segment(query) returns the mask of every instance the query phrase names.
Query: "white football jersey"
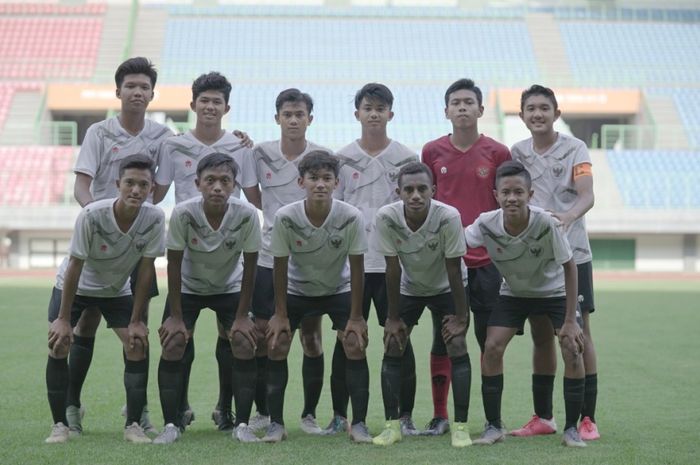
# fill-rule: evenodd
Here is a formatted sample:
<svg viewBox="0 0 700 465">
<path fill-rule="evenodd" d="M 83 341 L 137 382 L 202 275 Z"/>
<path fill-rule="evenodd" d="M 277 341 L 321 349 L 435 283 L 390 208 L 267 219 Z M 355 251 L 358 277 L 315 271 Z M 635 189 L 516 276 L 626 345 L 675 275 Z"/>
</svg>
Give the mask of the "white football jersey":
<svg viewBox="0 0 700 465">
<path fill-rule="evenodd" d="M 504 278 L 500 292 L 503 295 L 529 298 L 565 296 L 564 271 L 562 265 L 572 258 L 572 253 L 566 236 L 562 233 L 559 221 L 547 212 L 537 207 L 530 206 L 529 223 L 525 230 L 517 236 L 512 236 L 505 231 L 502 209 L 482 213 L 473 224 L 465 228 L 465 237 L 469 247 L 485 246 L 491 259 Z"/>
<path fill-rule="evenodd" d="M 231 133 L 225 132 L 223 136 L 210 146 L 199 141 L 190 131 L 184 134 L 173 137 L 165 141 L 160 148 L 159 167 L 155 179 L 158 185 L 168 186 L 174 181 L 176 204 L 201 195 L 195 184 L 197 165 L 204 156 L 214 153 L 223 153 L 229 155 L 238 164 L 238 173 L 236 177 L 237 186 L 231 196 L 240 197 L 240 186 L 247 187 L 255 186 L 256 180 L 242 168 L 243 160 L 251 156 L 251 150 L 243 145 L 240 140 Z"/>
<path fill-rule="evenodd" d="M 578 194 L 574 187 L 573 175 L 575 166 L 584 163 L 591 163 L 591 159 L 587 148 L 584 142 L 574 137 L 559 133 L 557 140 L 547 152 L 540 155 L 534 151 L 531 138 L 519 142 L 514 145 L 511 152 L 513 159 L 521 162 L 530 173 L 532 179 L 534 194 L 530 204 L 550 211 L 559 212 L 569 211 L 576 200 Z M 576 264 L 589 262 L 593 259 L 586 229 L 585 215 L 571 224 L 567 231 L 567 237 L 572 249 Z"/>
<path fill-rule="evenodd" d="M 341 164 L 339 176 L 339 186 L 334 192 L 334 197 L 356 206 L 363 213 L 365 226 L 370 244 L 374 242 L 375 220 L 377 211 L 380 207 L 399 200 L 396 192 L 398 173 L 402 166 L 410 162 L 419 161 L 418 155 L 404 145 L 392 140 L 384 150 L 375 156 L 369 155 L 360 145 L 357 140 L 337 152 Z M 365 272 L 384 272 L 386 267 L 384 257 L 371 247 L 365 257 Z"/>
<path fill-rule="evenodd" d="M 377 214 L 376 225 L 373 247 L 381 256 L 398 256 L 402 266 L 401 293 L 410 296 L 432 296 L 451 292 L 445 262 L 445 258 L 455 258 L 464 256 L 467 251 L 459 212 L 453 207 L 435 200 L 431 200 L 428 215 L 422 226 L 415 232 L 408 227 L 405 218 L 403 202 L 399 201 L 380 208 Z M 468 275 L 464 261 L 460 260 L 463 284 L 467 285 Z"/>
<path fill-rule="evenodd" d="M 332 154 L 331 150 L 308 141 L 305 151 L 292 161 L 287 160 L 281 151 L 280 140 L 260 143 L 254 147 L 252 157 L 245 158 L 243 171 L 251 173 L 256 182 L 260 184 L 263 221 L 262 248 L 258 264 L 264 267 L 272 268 L 273 260 L 269 249 L 273 225 L 276 212 L 282 207 L 305 198 L 305 191 L 299 186 L 297 181 L 299 177 L 298 166 L 301 160 L 310 152 L 320 150 Z"/>
<path fill-rule="evenodd" d="M 270 252 L 273 257 L 289 257 L 288 274 L 288 292 L 293 295 L 312 296 L 328 296 L 350 291 L 350 274 L 348 255 L 361 255 L 367 251 L 367 241 L 361 213 L 356 207 L 334 199 L 328 216 L 321 227 L 315 227 L 309 221 L 305 212 L 304 199 L 280 208 L 275 216 L 270 245 Z"/>
<path fill-rule="evenodd" d="M 69 248 L 69 255 L 84 261 L 77 292 L 78 295 L 97 297 L 114 297 L 131 295 L 130 282 L 130 275 L 142 257 L 157 257 L 164 254 L 165 220 L 163 210 L 149 203 L 143 203 L 136 218 L 126 234 L 119 229 L 113 210 L 113 206 L 117 199 L 104 199 L 91 203 L 82 209 L 76 221 L 74 231 Z M 64 276 L 68 261 L 66 257 L 58 269 L 56 288 L 63 289 Z"/>
<path fill-rule="evenodd" d="M 87 174 L 93 178 L 90 190 L 94 200 L 99 200 L 118 197 L 119 193 L 115 183 L 119 177 L 119 165 L 124 158 L 136 154 L 142 154 L 148 156 L 157 166 L 160 144 L 172 136 L 172 132 L 165 126 L 146 118 L 144 127 L 138 135 L 134 136 L 127 132 L 121 125 L 117 115 L 92 125 L 88 129 L 82 145 L 73 172 Z"/>
<path fill-rule="evenodd" d="M 243 264 L 240 258 L 241 253 L 254 253 L 260 249 L 260 227 L 257 211 L 253 206 L 239 199 L 229 197 L 228 208 L 218 229 L 214 230 L 207 221 L 203 208 L 203 200 L 201 196 L 177 204 L 171 216 L 166 245 L 167 249 L 184 251 L 182 266 L 182 293 L 208 295 L 240 292 L 243 274 Z"/>
</svg>

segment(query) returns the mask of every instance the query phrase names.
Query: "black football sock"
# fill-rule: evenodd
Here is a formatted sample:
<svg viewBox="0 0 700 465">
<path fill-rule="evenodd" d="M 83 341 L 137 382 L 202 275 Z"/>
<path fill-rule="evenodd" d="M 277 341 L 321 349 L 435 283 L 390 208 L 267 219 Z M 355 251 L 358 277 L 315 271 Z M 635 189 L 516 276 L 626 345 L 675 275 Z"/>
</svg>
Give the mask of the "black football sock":
<svg viewBox="0 0 700 465">
<path fill-rule="evenodd" d="M 492 376 L 482 376 L 482 394 L 485 416 L 488 423 L 498 428 L 502 428 L 501 419 L 501 400 L 503 388 L 503 374 Z"/>
<path fill-rule="evenodd" d="M 257 369 L 257 377 L 255 401 L 256 409 L 260 414 L 265 416 L 269 415 L 267 404 L 266 384 L 267 382 L 266 367 L 268 359 L 267 356 L 256 357 Z"/>
<path fill-rule="evenodd" d="M 161 358 L 158 367 L 158 382 L 161 406 L 164 420 L 164 424 L 177 424 L 178 416 L 179 401 L 181 397 L 183 375 L 182 371 L 183 365 L 181 360 L 169 361 Z"/>
<path fill-rule="evenodd" d="M 469 354 L 456 357 L 451 357 L 451 370 L 453 399 L 455 415 L 455 422 L 463 423 L 467 422 L 470 402 L 471 374 L 471 367 Z"/>
<path fill-rule="evenodd" d="M 399 357 L 394 357 L 384 354 L 381 371 L 381 386 L 386 420 L 395 420 L 399 418 L 399 401 L 402 392 L 401 377 L 402 359 Z"/>
<path fill-rule="evenodd" d="M 582 408 L 581 419 L 587 416 L 591 421 L 595 423 L 595 413 L 597 397 L 597 374 L 590 374 L 585 376 L 584 403 Z"/>
<path fill-rule="evenodd" d="M 585 378 L 575 379 L 565 377 L 563 384 L 566 418 L 565 430 L 571 427 L 576 427 L 583 403 L 584 400 Z"/>
<path fill-rule="evenodd" d="M 553 417 L 553 390 L 555 375 L 548 375 L 532 374 L 532 387 L 534 410 L 536 415 L 542 419 L 551 420 Z"/>
<path fill-rule="evenodd" d="M 232 377 L 232 353 L 229 340 L 218 337 L 215 352 L 218 366 L 219 384 L 219 397 L 217 405 L 222 413 L 231 411 L 231 407 L 233 392 L 231 383 Z"/>
<path fill-rule="evenodd" d="M 401 416 L 411 416 L 414 408 L 416 391 L 416 373 L 415 358 L 410 337 L 406 342 L 406 347 L 403 354 L 401 364 L 401 383 L 399 407 Z"/>
<path fill-rule="evenodd" d="M 181 413 L 190 408 L 188 398 L 189 383 L 192 365 L 195 355 L 195 350 L 193 337 L 190 337 L 185 348 L 181 361 L 182 367 L 182 383 L 180 391 L 180 397 L 178 410 Z"/>
<path fill-rule="evenodd" d="M 346 372 L 346 357 L 342 343 L 339 339 L 336 339 L 332 360 L 332 364 L 330 381 L 331 385 L 331 395 L 334 414 L 347 418 L 347 410 L 349 399 L 349 395 L 347 389 L 345 376 Z"/>
<path fill-rule="evenodd" d="M 267 366 L 267 403 L 270 416 L 270 421 L 276 423 L 283 425 L 284 421 L 283 417 L 284 401 L 285 392 L 288 380 L 288 370 L 287 359 L 277 361 L 268 359 Z"/>
<path fill-rule="evenodd" d="M 92 360 L 95 340 L 95 337 L 85 337 L 74 335 L 68 358 L 69 374 L 69 381 L 66 401 L 66 405 L 81 406 L 80 395 Z"/>
<path fill-rule="evenodd" d="M 353 411 L 352 425 L 365 421 L 368 407 L 369 395 L 369 370 L 366 358 L 359 360 L 346 359 L 346 380 L 347 388 L 349 393 Z"/>
<path fill-rule="evenodd" d="M 302 419 L 308 415 L 316 416 L 316 408 L 318 404 L 323 386 L 324 368 L 324 357 L 322 353 L 320 356 L 316 357 L 303 356 L 302 369 L 302 374 L 304 397 L 304 407 L 301 415 Z"/>
<path fill-rule="evenodd" d="M 54 424 L 60 422 L 67 426 L 68 424 L 66 417 L 66 396 L 69 383 L 69 370 L 67 358 L 59 359 L 48 356 L 46 368 L 46 376 L 47 396 L 53 419 Z"/>
<path fill-rule="evenodd" d="M 127 426 L 135 422 L 140 423 L 142 412 L 146 402 L 146 396 L 148 376 L 148 359 L 137 361 L 125 360 L 124 383 L 126 392 L 127 408 Z"/>
<path fill-rule="evenodd" d="M 232 381 L 236 411 L 236 425 L 243 423 L 249 423 L 250 415 L 253 403 L 256 395 L 257 375 L 257 362 L 255 358 L 244 360 L 233 357 L 233 377 Z"/>
</svg>

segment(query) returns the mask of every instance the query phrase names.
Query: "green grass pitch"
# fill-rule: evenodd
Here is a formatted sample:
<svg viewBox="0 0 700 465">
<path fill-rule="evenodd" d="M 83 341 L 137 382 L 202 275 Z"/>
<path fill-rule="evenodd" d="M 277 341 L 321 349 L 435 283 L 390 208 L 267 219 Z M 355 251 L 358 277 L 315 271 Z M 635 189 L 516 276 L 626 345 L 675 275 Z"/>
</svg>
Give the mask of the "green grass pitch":
<svg viewBox="0 0 700 465">
<path fill-rule="evenodd" d="M 456 450 L 450 447 L 448 436 L 433 438 L 405 438 L 403 442 L 388 448 L 353 444 L 345 437 L 310 437 L 297 428 L 302 405 L 300 373 L 301 351 L 296 340 L 290 356 L 290 378 L 286 396 L 285 417 L 290 435 L 289 440 L 280 444 L 240 444 L 214 429 L 209 417 L 218 392 L 214 354 L 215 328 L 213 313 L 204 311 L 199 321 L 196 336 L 196 358 L 191 379 L 190 400 L 198 418 L 178 443 L 167 447 L 128 445 L 122 439 L 123 419 L 119 413 L 125 399 L 122 381 L 123 364 L 117 337 L 102 326 L 98 334 L 94 359 L 81 399 L 87 408 L 84 437 L 64 445 L 47 445 L 42 442 L 50 430 L 51 419 L 45 392 L 46 336 L 46 310 L 52 282 L 45 280 L 16 280 L 0 279 L 0 306 L 2 343 L 0 384 L 2 404 L 0 464 L 200 464 L 266 464 L 401 463 L 426 464 L 449 463 L 495 464 L 699 464 L 698 425 L 700 413 L 697 391 L 700 380 L 700 305 L 700 287 L 697 282 L 673 283 L 597 282 L 597 308 L 592 321 L 599 359 L 599 393 L 597 417 L 602 439 L 581 450 L 569 450 L 559 445 L 559 435 L 534 438 L 509 438 L 502 444 Z M 509 428 L 520 427 L 532 413 L 530 386 L 530 343 L 528 335 L 515 339 L 506 355 L 503 419 Z M 432 416 L 428 363 L 431 328 L 426 314 L 412 335 L 417 361 L 418 388 L 414 418 L 420 427 Z M 373 434 L 379 433 L 384 421 L 380 387 L 381 333 L 374 320 L 370 320 L 370 345 L 368 352 L 371 374 L 370 401 L 368 424 Z M 160 351 L 155 330 L 162 314 L 163 297 L 158 297 L 151 303 L 151 361 L 149 391 L 150 415 L 156 425 L 162 421 L 157 388 L 157 363 Z M 479 355 L 471 330 L 468 339 L 473 367 L 470 426 L 473 438 L 481 432 L 484 420 L 480 392 Z M 330 420 L 329 376 L 333 337 L 327 325 L 324 335 L 326 370 L 324 390 L 318 412 L 320 424 Z M 564 421 L 561 364 L 555 387 L 555 415 L 561 427 Z"/>
</svg>

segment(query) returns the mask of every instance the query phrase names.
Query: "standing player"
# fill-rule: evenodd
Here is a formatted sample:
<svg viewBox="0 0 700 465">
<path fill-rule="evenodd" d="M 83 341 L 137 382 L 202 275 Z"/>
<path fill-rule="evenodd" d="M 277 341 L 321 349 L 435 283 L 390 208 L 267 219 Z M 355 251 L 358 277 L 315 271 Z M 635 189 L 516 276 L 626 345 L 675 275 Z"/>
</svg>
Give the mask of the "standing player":
<svg viewBox="0 0 700 465">
<path fill-rule="evenodd" d="M 258 383 L 256 398 L 258 414 L 251 419 L 250 426 L 256 430 L 264 428 L 270 423 L 266 405 L 266 393 L 265 368 L 267 361 L 266 345 L 262 337 L 266 331 L 268 321 L 274 313 L 273 262 L 270 246 L 275 214 L 282 206 L 305 199 L 305 191 L 299 187 L 299 164 L 312 151 L 332 152 L 306 139 L 306 130 L 313 120 L 313 101 L 311 97 L 295 88 L 283 90 L 277 97 L 275 121 L 280 127 L 280 139 L 261 143 L 254 148 L 253 156 L 243 159 L 243 171 L 254 173 L 259 186 L 251 196 L 260 198 L 263 216 L 262 251 L 260 255 L 253 301 L 253 314 L 261 339 L 257 345 Z M 320 434 L 322 430 L 316 422 L 316 409 L 323 386 L 324 362 L 320 330 L 320 318 L 307 318 L 302 324 L 300 333 L 304 353 L 302 369 L 305 402 L 301 418 L 301 430 L 311 434 Z"/>
<path fill-rule="evenodd" d="M 165 318 L 159 332 L 163 349 L 158 371 L 159 388 L 165 428 L 153 443 L 165 444 L 174 442 L 180 437 L 179 412 L 184 371 L 182 361 L 187 341 L 193 333 L 200 310 L 208 307 L 216 312 L 217 319 L 234 341 L 242 337 L 254 340 L 256 331 L 248 316 L 254 284 L 258 249 L 260 245 L 260 225 L 255 208 L 231 195 L 236 188 L 237 165 L 228 154 L 214 153 L 202 157 L 198 162 L 195 183 L 201 195 L 178 204 L 172 212 L 167 243 L 169 293 L 164 314 L 169 316 Z M 233 386 L 252 382 L 254 393 L 255 377 L 243 369 L 251 380 L 234 378 Z M 233 363 L 241 365 L 255 364 L 252 354 L 249 360 L 233 359 Z M 237 420 L 247 423 L 248 419 L 243 410 L 237 408 Z M 247 392 L 239 389 L 235 397 L 238 406 Z M 237 433 L 242 435 L 246 431 L 244 423 Z M 239 258 L 242 252 L 243 256 L 242 267 Z"/>
<path fill-rule="evenodd" d="M 458 209 L 464 226 L 471 224 L 480 213 L 498 208 L 492 193 L 496 170 L 501 163 L 511 158 L 507 147 L 480 133 L 478 129 L 478 119 L 483 115 L 482 92 L 471 79 L 460 79 L 449 86 L 445 94 L 445 116 L 452 122 L 452 133 L 425 144 L 422 153 L 422 161 L 430 167 L 436 187 L 435 199 Z M 468 269 L 470 307 L 474 317 L 474 332 L 483 355 L 486 336 L 486 328 L 490 313 L 496 302 L 501 281 L 501 276 L 490 260 L 485 248 L 468 248 L 464 259 Z M 440 337 L 440 322 L 434 319 L 435 344 L 431 351 L 431 371 L 434 408 L 434 416 L 427 428 L 426 434 L 444 434 L 449 428 L 446 406 L 450 383 L 450 360 Z"/>
<path fill-rule="evenodd" d="M 389 88 L 379 83 L 369 83 L 362 87 L 355 96 L 355 118 L 361 123 L 361 138 L 336 152 L 340 161 L 339 186 L 334 193 L 334 197 L 356 206 L 363 214 L 369 242 L 372 243 L 375 227 L 375 214 L 380 207 L 399 199 L 396 193 L 398 170 L 407 163 L 418 160 L 417 154 L 398 142 L 389 138 L 387 134 L 387 125 L 393 118 L 392 106 L 394 98 Z M 364 256 L 364 283 L 363 316 L 367 322 L 372 302 L 376 310 L 378 323 L 383 327 L 387 312 L 387 305 L 385 271 L 386 265 L 383 257 L 371 248 Z M 347 429 L 347 411 L 348 395 L 345 389 L 342 340 L 337 339 L 334 351 L 331 377 L 334 417 L 324 433 L 331 434 Z M 402 360 L 402 371 L 401 428 L 403 435 L 418 434 L 411 417 L 413 408 L 416 388 L 415 360 L 411 343 L 408 338 Z"/>
<path fill-rule="evenodd" d="M 470 395 L 471 367 L 466 342 L 466 334 L 469 322 L 467 271 L 462 259 L 466 249 L 459 212 L 454 208 L 433 199 L 434 187 L 431 172 L 427 166 L 417 161 L 403 166 L 398 175 L 398 193 L 401 200 L 381 208 L 377 214 L 375 242 L 376 249 L 385 256 L 388 309 L 384 334 L 384 357 L 382 365 L 382 390 L 387 423 L 384 431 L 372 441 L 379 445 L 389 445 L 401 440 L 402 433 L 399 424 L 399 399 L 403 399 L 402 355 L 407 346 L 412 329 L 427 306 L 441 323 L 441 336 L 451 360 L 455 421 L 452 431 L 452 446 L 463 447 L 471 445 L 467 422 Z"/>
<path fill-rule="evenodd" d="M 340 331 L 346 357 L 346 387 L 349 393 L 353 409 L 353 418 L 349 433 L 352 440 L 358 442 L 372 442 L 365 422 L 369 396 L 369 373 L 365 352 L 367 341 L 367 325 L 362 316 L 363 273 L 363 255 L 367 249 L 366 237 L 361 213 L 353 206 L 333 199 L 332 194 L 337 185 L 338 160 L 324 151 L 315 151 L 307 155 L 299 165 L 299 185 L 306 192 L 306 199 L 282 207 L 276 214 L 269 251 L 274 258 L 275 313 L 269 321 L 267 331 L 268 350 L 267 387 L 270 416 L 270 424 L 263 442 L 278 442 L 286 438 L 283 416 L 284 396 L 288 377 L 287 358 L 293 334 L 303 319 L 329 314 L 335 329 Z"/>
<path fill-rule="evenodd" d="M 54 422 L 51 435 L 46 439 L 47 443 L 67 442 L 69 435 L 66 407 L 69 384 L 69 364 L 67 360 L 73 337 L 73 329 L 85 308 L 96 308 L 122 341 L 125 358 L 124 380 L 127 402 L 125 440 L 137 443 L 151 443 L 139 423 L 146 400 L 148 331 L 143 321 L 143 317 L 150 287 L 155 274 L 154 259 L 163 254 L 164 214 L 159 208 L 145 202 L 153 186 L 154 163 L 146 155 L 134 155 L 121 160 L 117 182 L 118 198 L 96 201 L 85 207 L 77 218 L 68 258 L 61 264 L 49 306 L 49 354 L 46 371 L 46 382 L 49 402 Z M 133 297 L 129 285 L 129 275 L 136 266 L 139 272 Z"/>
<path fill-rule="evenodd" d="M 90 126 L 83 141 L 74 170 L 76 175 L 74 187 L 74 196 L 82 208 L 94 201 L 118 197 L 116 182 L 119 175 L 119 165 L 126 157 L 136 154 L 144 154 L 157 163 L 158 151 L 161 143 L 173 134 L 165 126 L 145 118 L 146 111 L 154 95 L 157 73 L 151 62 L 143 56 L 127 59 L 115 71 L 116 96 L 120 101 L 121 109 L 119 114 Z M 95 336 L 100 320 L 100 313 L 95 309 L 86 308 L 74 329 L 74 335 L 69 356 L 70 373 L 67 400 L 67 417 L 72 435 L 79 435 L 82 431 L 81 419 L 85 411 L 79 397 L 92 359 Z M 141 424 L 148 433 L 153 431 L 146 406 L 141 419 Z M 159 294 L 154 278 L 148 299 Z M 133 294 L 137 276 L 135 269 L 131 281 Z M 147 323 L 148 300 L 143 315 Z"/>
<path fill-rule="evenodd" d="M 243 159 L 251 157 L 251 152 L 239 137 L 222 129 L 222 118 L 230 111 L 229 100 L 232 87 L 227 78 L 216 72 L 199 75 L 192 85 L 192 101 L 189 108 L 197 114 L 196 126 L 192 131 L 170 138 L 161 145 L 159 168 L 156 176 L 155 203 L 160 202 L 166 195 L 171 183 L 175 183 L 175 197 L 178 204 L 194 197 L 200 197 L 200 192 L 195 181 L 198 163 L 205 156 L 214 153 L 221 153 L 228 156 L 241 166 Z M 218 324 L 219 335 L 215 351 L 219 374 L 219 398 L 212 417 L 219 430 L 228 431 L 233 429 L 233 417 L 231 411 L 232 388 L 231 381 L 231 369 L 232 359 L 230 342 L 225 328 Z M 184 381 L 180 411 L 183 416 L 182 427 L 186 426 L 193 418 L 187 399 L 189 375 L 194 357 L 194 341 L 190 337 L 182 362 L 184 366 Z M 237 169 L 236 184 L 243 186 L 246 193 L 251 193 L 249 188 L 256 183 L 246 176 L 246 172 Z M 233 197 L 239 197 L 238 187 L 234 186 Z"/>
<path fill-rule="evenodd" d="M 549 319 L 558 336 L 565 367 L 564 392 L 566 423 L 562 439 L 563 444 L 570 447 L 586 447 L 580 438 L 576 426 L 583 401 L 584 387 L 584 371 L 582 355 L 584 344 L 582 331 L 576 320 L 577 306 L 577 286 L 576 265 L 569 245 L 558 220 L 540 208 L 528 206 L 532 195 L 530 175 L 520 162 L 510 161 L 498 167 L 494 192 L 501 209 L 481 214 L 473 224 L 465 229 L 468 247 L 486 246 L 489 255 L 504 277 L 498 302 L 490 317 L 485 351 L 482 358 L 482 397 L 487 424 L 484 433 L 473 443 L 487 445 L 505 440 L 505 434 L 501 420 L 501 399 L 503 388 L 503 356 L 509 342 L 530 314 Z"/>
<path fill-rule="evenodd" d="M 594 440 L 600 437 L 595 421 L 595 410 L 597 395 L 597 360 L 590 329 L 590 314 L 595 310 L 592 277 L 592 257 L 586 229 L 584 215 L 594 204 L 593 182 L 590 156 L 585 144 L 581 140 L 555 131 L 552 125 L 561 115 L 554 92 L 550 89 L 539 85 L 534 85 L 522 92 L 520 116 L 532 134 L 531 138 L 516 143 L 512 149 L 513 158 L 521 162 L 533 176 L 534 194 L 532 204 L 549 211 L 561 222 L 573 251 L 578 273 L 578 300 L 582 314 L 585 349 L 583 356 L 585 368 L 585 395 L 579 430 L 581 438 L 585 440 Z M 552 409 L 552 397 L 554 377 L 556 370 L 556 350 L 550 321 L 546 318 L 531 316 L 530 321 L 534 345 L 532 388 L 535 413 L 530 421 L 523 427 L 510 433 L 517 436 L 527 436 L 556 433 Z"/>
</svg>

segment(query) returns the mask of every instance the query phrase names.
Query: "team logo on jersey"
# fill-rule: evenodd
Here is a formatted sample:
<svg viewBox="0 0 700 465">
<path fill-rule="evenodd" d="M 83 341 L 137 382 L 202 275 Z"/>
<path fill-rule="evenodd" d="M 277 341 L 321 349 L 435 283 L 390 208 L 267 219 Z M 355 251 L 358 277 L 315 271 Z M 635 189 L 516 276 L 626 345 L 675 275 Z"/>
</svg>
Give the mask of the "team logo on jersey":
<svg viewBox="0 0 700 465">
<path fill-rule="evenodd" d="M 438 241 L 437 240 L 433 240 L 427 243 L 428 248 L 432 251 L 434 251 L 436 250 L 438 245 Z"/>
<path fill-rule="evenodd" d="M 267 180 L 270 180 L 272 176 L 272 173 L 268 171 L 265 176 Z"/>
<path fill-rule="evenodd" d="M 360 175 L 358 171 L 354 172 L 352 176 L 355 180 L 359 179 Z"/>
<path fill-rule="evenodd" d="M 108 248 L 106 244 L 102 244 L 100 247 L 100 249 L 102 252 L 106 252 Z"/>
<path fill-rule="evenodd" d="M 295 242 L 297 247 L 301 247 L 303 243 L 302 242 L 301 240 L 296 240 L 296 242 Z"/>
<path fill-rule="evenodd" d="M 198 239 L 195 237 L 194 236 L 191 240 L 191 242 L 193 245 L 197 245 L 198 243 Z"/>
<path fill-rule="evenodd" d="M 138 239 L 134 244 L 135 247 L 138 252 L 142 252 L 145 247 L 146 243 L 146 241 L 142 239 Z"/>
<path fill-rule="evenodd" d="M 330 244 L 333 248 L 338 249 L 340 248 L 343 242 L 343 238 L 342 237 L 337 235 L 332 235 L 334 236 L 330 236 L 329 241 Z"/>
<path fill-rule="evenodd" d="M 534 245 L 536 246 L 532 246 L 529 248 L 529 252 L 532 256 L 539 257 L 542 252 L 542 247 L 538 245 Z"/>
<path fill-rule="evenodd" d="M 444 166 L 440 168 L 440 173 L 444 175 L 445 174 L 447 174 L 447 167 Z"/>
<path fill-rule="evenodd" d="M 229 239 L 224 242 L 225 247 L 230 250 L 235 246 L 236 242 L 237 241 L 233 239 Z"/>
<path fill-rule="evenodd" d="M 397 181 L 398 177 L 398 170 L 392 170 L 387 172 L 387 176 L 392 183 L 394 183 Z"/>
<path fill-rule="evenodd" d="M 496 249 L 497 253 L 503 253 L 503 249 L 501 247 L 497 247 Z"/>
<path fill-rule="evenodd" d="M 397 245 L 401 245 L 402 243 L 403 242 L 399 239 L 396 239 L 396 243 Z"/>
<path fill-rule="evenodd" d="M 186 160 L 185 162 L 185 166 L 186 168 L 190 168 L 192 165 L 192 164 L 191 160 Z"/>
<path fill-rule="evenodd" d="M 112 153 L 117 153 L 119 150 L 119 148 L 115 146 L 115 147 L 112 148 Z"/>
<path fill-rule="evenodd" d="M 559 178 L 563 175 L 564 171 L 564 166 L 560 163 L 556 163 L 552 168 L 552 173 L 554 177 Z"/>
<path fill-rule="evenodd" d="M 155 155 L 156 153 L 157 148 L 155 146 L 151 146 L 150 148 L 149 146 L 149 152 L 152 154 L 150 155 Z"/>
<path fill-rule="evenodd" d="M 484 178 L 488 177 L 489 173 L 490 172 L 488 167 L 482 167 L 484 166 L 477 168 L 477 175 L 482 178 Z"/>
</svg>

